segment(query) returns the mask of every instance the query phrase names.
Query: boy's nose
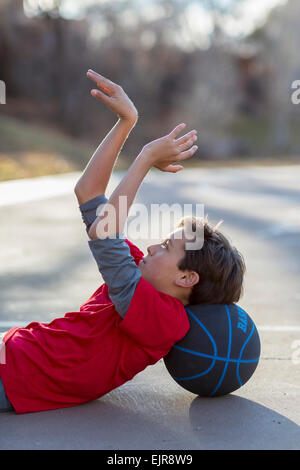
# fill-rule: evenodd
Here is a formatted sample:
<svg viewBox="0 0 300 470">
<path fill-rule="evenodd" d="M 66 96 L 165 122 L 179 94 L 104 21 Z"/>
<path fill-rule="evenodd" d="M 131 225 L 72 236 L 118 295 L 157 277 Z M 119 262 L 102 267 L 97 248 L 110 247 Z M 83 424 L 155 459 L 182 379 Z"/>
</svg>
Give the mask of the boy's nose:
<svg viewBox="0 0 300 470">
<path fill-rule="evenodd" d="M 158 245 L 149 245 L 151 246 L 147 247 L 147 251 L 150 256 L 154 254 L 155 250 L 155 247 Z"/>
<path fill-rule="evenodd" d="M 150 256 L 151 256 L 151 252 L 152 246 L 148 246 L 150 247 L 147 247 L 147 251 Z"/>
</svg>

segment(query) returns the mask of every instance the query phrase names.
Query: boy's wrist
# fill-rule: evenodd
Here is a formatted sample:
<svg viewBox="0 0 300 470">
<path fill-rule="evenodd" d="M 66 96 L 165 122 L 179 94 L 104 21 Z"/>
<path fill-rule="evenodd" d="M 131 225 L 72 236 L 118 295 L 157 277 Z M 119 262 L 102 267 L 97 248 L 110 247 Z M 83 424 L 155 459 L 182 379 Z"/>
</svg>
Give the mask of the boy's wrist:
<svg viewBox="0 0 300 470">
<path fill-rule="evenodd" d="M 155 162 L 154 161 L 151 157 L 151 153 L 144 149 L 143 148 L 136 158 L 138 160 L 144 161 L 143 162 L 145 166 L 149 170 L 153 167 Z"/>
<path fill-rule="evenodd" d="M 122 116 L 119 116 L 119 121 L 127 125 L 132 128 L 132 127 L 136 126 L 135 125 L 138 120 L 138 114 L 134 115 Z"/>
</svg>

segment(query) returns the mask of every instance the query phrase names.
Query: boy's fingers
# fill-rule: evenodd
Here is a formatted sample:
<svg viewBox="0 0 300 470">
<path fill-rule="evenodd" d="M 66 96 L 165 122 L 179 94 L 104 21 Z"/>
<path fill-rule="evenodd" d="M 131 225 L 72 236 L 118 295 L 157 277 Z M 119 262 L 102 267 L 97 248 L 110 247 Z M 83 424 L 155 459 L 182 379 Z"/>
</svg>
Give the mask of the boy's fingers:
<svg viewBox="0 0 300 470">
<path fill-rule="evenodd" d="M 180 165 L 169 165 L 163 170 L 165 171 L 175 173 L 179 171 L 184 169 L 184 167 Z"/>
<path fill-rule="evenodd" d="M 88 78 L 92 79 L 97 85 L 107 93 L 112 93 L 114 89 L 115 84 L 109 80 L 97 73 L 92 71 L 88 71 L 87 74 Z"/>
<path fill-rule="evenodd" d="M 184 169 L 184 167 L 180 165 L 174 165 L 172 166 L 173 168 L 173 172 L 177 172 Z"/>
<path fill-rule="evenodd" d="M 87 73 L 87 75 L 91 78 L 95 80 L 99 80 L 109 85 L 116 85 L 112 81 L 96 72 L 92 71 L 94 70 L 89 69 Z"/>
<path fill-rule="evenodd" d="M 169 135 L 173 138 L 176 138 L 179 133 L 185 128 L 186 124 L 185 123 L 181 123 L 183 124 L 180 124 L 173 129 Z"/>
<path fill-rule="evenodd" d="M 91 95 L 96 98 L 100 100 L 105 103 L 108 103 L 110 99 L 110 97 L 106 95 L 107 94 L 101 92 L 100 90 L 92 89 L 91 91 Z"/>
<path fill-rule="evenodd" d="M 185 143 L 187 141 L 192 137 L 195 135 L 197 135 L 197 131 L 195 130 L 193 130 L 183 136 L 177 139 L 175 142 L 180 145 Z"/>
<path fill-rule="evenodd" d="M 179 160 L 183 160 L 188 158 L 190 157 L 197 151 L 198 147 L 199 146 L 195 145 L 194 146 L 190 148 L 190 149 L 183 152 L 179 154 Z"/>
<path fill-rule="evenodd" d="M 181 152 L 187 149 L 192 146 L 192 145 L 197 139 L 197 135 L 193 134 L 190 137 L 185 140 L 182 144 L 178 146 Z"/>
</svg>

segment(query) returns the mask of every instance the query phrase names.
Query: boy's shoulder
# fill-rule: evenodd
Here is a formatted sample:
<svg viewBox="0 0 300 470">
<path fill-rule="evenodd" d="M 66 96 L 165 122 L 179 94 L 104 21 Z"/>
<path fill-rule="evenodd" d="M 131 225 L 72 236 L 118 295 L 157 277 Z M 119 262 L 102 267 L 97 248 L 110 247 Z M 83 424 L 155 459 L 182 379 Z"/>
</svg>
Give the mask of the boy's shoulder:
<svg viewBox="0 0 300 470">
<path fill-rule="evenodd" d="M 130 250 L 130 252 L 136 262 L 136 264 L 144 257 L 144 253 L 132 242 L 125 237 L 125 241 L 128 245 Z"/>
<path fill-rule="evenodd" d="M 128 334 L 134 337 L 136 341 L 141 343 L 145 346 L 159 347 L 168 349 L 186 334 L 190 326 L 187 313 L 182 302 L 178 299 L 162 292 L 158 290 L 151 284 L 142 277 L 137 285 L 128 310 L 124 318 L 120 324 L 120 328 Z"/>
</svg>

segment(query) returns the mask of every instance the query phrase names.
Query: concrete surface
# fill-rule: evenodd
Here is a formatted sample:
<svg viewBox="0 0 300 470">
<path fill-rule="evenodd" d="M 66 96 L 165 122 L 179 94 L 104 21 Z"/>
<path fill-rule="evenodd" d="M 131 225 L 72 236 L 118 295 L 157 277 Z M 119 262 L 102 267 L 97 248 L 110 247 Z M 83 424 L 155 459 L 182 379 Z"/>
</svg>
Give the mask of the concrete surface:
<svg viewBox="0 0 300 470">
<path fill-rule="evenodd" d="M 175 175 L 163 173 L 153 170 L 146 176 L 136 199 L 136 203 L 145 203 L 150 209 L 150 203 L 205 204 L 205 212 L 213 223 L 223 219 L 222 230 L 245 257 L 247 268 L 244 295 L 238 304 L 247 310 L 258 326 L 262 343 L 262 356 L 254 377 L 240 389 L 228 396 L 213 398 L 200 398 L 179 387 L 168 374 L 162 360 L 140 373 L 131 381 L 96 401 L 77 407 L 46 412 L 17 415 L 10 413 L 0 413 L 0 449 L 7 449 L 296 449 L 300 448 L 300 326 L 299 318 L 300 292 L 300 166 L 187 170 Z M 72 191 L 79 174 L 69 174 L 0 184 L 0 263 L 1 267 L 0 290 L 0 330 L 4 331 L 14 325 L 27 324 L 34 320 L 47 322 L 70 311 L 76 310 L 103 282 L 88 248 L 87 239 L 75 196 Z M 113 176 L 106 195 L 109 195 L 121 177 L 122 173 Z M 133 240 L 145 252 L 152 239 Z"/>
</svg>

